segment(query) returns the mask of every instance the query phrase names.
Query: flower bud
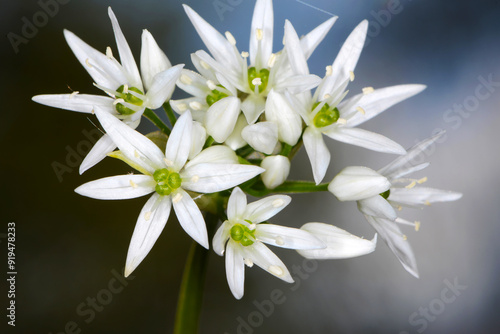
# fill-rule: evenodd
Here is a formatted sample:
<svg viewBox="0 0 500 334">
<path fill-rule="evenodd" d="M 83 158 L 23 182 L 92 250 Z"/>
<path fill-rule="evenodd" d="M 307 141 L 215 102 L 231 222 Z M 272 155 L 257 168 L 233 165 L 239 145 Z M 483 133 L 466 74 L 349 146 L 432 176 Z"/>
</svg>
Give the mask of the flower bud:
<svg viewBox="0 0 500 334">
<path fill-rule="evenodd" d="M 274 156 L 269 156 L 263 159 L 261 166 L 262 168 L 267 169 L 261 175 L 263 182 L 268 189 L 273 189 L 282 184 L 287 178 L 290 172 L 290 162 L 288 158 L 284 156 L 280 155 Z"/>
<path fill-rule="evenodd" d="M 358 166 L 351 166 L 343 169 L 331 182 L 327 189 L 341 201 L 355 201 L 365 199 L 379 194 L 384 192 L 390 188 L 391 184 L 388 179 L 370 168 Z"/>
</svg>

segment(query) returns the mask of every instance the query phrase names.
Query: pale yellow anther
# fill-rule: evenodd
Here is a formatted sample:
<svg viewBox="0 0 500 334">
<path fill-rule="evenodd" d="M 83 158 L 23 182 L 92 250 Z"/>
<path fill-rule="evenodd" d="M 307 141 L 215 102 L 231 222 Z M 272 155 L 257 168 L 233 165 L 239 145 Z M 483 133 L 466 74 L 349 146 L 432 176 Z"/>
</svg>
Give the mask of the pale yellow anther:
<svg viewBox="0 0 500 334">
<path fill-rule="evenodd" d="M 367 95 L 374 92 L 374 88 L 372 87 L 366 87 L 362 89 L 363 94 L 366 95 Z"/>
<path fill-rule="evenodd" d="M 138 151 L 136 149 L 134 152 L 134 157 L 139 158 L 140 158 L 140 155 Z"/>
<path fill-rule="evenodd" d="M 180 81 L 185 84 L 187 85 L 191 85 L 192 81 L 192 80 L 188 75 L 184 74 L 182 74 L 180 78 Z"/>
<path fill-rule="evenodd" d="M 345 125 L 347 122 L 347 120 L 343 118 L 339 118 L 337 121 L 338 124 Z"/>
<path fill-rule="evenodd" d="M 125 84 L 123 89 L 123 93 L 127 94 L 128 92 L 129 86 L 126 84 Z"/>
<path fill-rule="evenodd" d="M 90 58 L 87 58 L 85 61 L 86 65 L 90 67 L 90 68 L 94 68 L 93 67 L 90 63 Z"/>
<path fill-rule="evenodd" d="M 168 167 L 170 167 L 174 165 L 173 161 L 169 160 L 166 158 L 163 159 L 165 163 L 167 166 Z"/>
<path fill-rule="evenodd" d="M 323 98 L 325 99 L 323 100 L 326 100 L 330 98 L 332 96 L 329 94 L 325 94 Z"/>
<path fill-rule="evenodd" d="M 203 68 L 208 70 L 209 69 L 211 68 L 209 64 L 202 60 L 200 60 L 200 64 Z"/>
<path fill-rule="evenodd" d="M 113 55 L 111 47 L 108 46 L 106 49 L 106 56 L 110 59 L 114 58 L 113 57 Z"/>
<path fill-rule="evenodd" d="M 270 273 L 276 276 L 280 277 L 284 275 L 284 271 L 281 267 L 274 265 L 270 265 L 268 269 Z"/>
<path fill-rule="evenodd" d="M 151 211 L 149 211 L 145 213 L 144 217 L 146 221 L 149 221 L 151 217 L 151 213 L 152 215 Z"/>
<path fill-rule="evenodd" d="M 280 236 L 279 235 L 276 239 L 276 245 L 281 246 L 283 246 L 285 243 L 282 237 Z"/>
<path fill-rule="evenodd" d="M 398 211 L 402 211 L 403 207 L 402 206 L 398 206 L 397 209 Z"/>
<path fill-rule="evenodd" d="M 413 181 L 408 185 L 404 187 L 407 189 L 411 189 L 415 187 L 417 183 L 415 182 L 417 181 Z"/>
<path fill-rule="evenodd" d="M 187 110 L 187 104 L 183 103 L 179 103 L 174 105 L 178 108 L 178 110 L 181 112 L 183 112 Z"/>
<path fill-rule="evenodd" d="M 192 183 L 194 183 L 198 182 L 200 178 L 198 177 L 200 176 L 195 175 L 190 179 Z"/>
<path fill-rule="evenodd" d="M 431 201 L 430 203 L 427 199 L 424 203 L 425 205 L 430 206 L 431 206 Z"/>
<path fill-rule="evenodd" d="M 211 80 L 207 80 L 206 83 L 209 89 L 211 90 L 215 90 L 217 87 L 215 83 Z"/>
<path fill-rule="evenodd" d="M 244 262 L 248 267 L 252 267 L 254 265 L 253 261 L 249 258 L 245 258 L 244 261 Z"/>
<path fill-rule="evenodd" d="M 225 35 L 230 44 L 234 46 L 235 44 L 236 46 L 236 41 L 233 35 L 228 31 L 227 32 L 226 30 Z"/>
<path fill-rule="evenodd" d="M 356 106 L 356 110 L 362 114 L 362 115 L 366 115 L 366 113 L 364 109 L 362 107 L 358 106 L 357 108 Z"/>
<path fill-rule="evenodd" d="M 261 41 L 263 38 L 263 30 L 261 29 L 257 29 L 256 32 L 256 37 L 258 41 Z"/>
<path fill-rule="evenodd" d="M 262 82 L 261 78 L 256 78 L 252 80 L 252 84 L 255 86 L 261 85 L 262 83 Z"/>
<path fill-rule="evenodd" d="M 200 103 L 196 101 L 193 101 L 189 103 L 189 106 L 194 110 L 201 110 L 202 108 L 202 107 L 201 103 Z"/>
<path fill-rule="evenodd" d="M 79 94 L 79 91 L 73 91 L 70 95 L 69 97 L 70 99 L 74 97 L 75 95 Z"/>
<path fill-rule="evenodd" d="M 94 116 L 95 113 L 95 110 L 93 109 L 92 108 L 91 112 Z"/>
<path fill-rule="evenodd" d="M 117 105 L 117 104 L 125 102 L 125 100 L 121 98 L 117 99 L 116 99 L 113 101 L 113 105 Z"/>
<path fill-rule="evenodd" d="M 129 182 L 132 188 L 137 188 L 138 187 L 136 183 L 132 180 L 130 178 Z"/>
<path fill-rule="evenodd" d="M 419 221 L 415 221 L 415 231 L 419 232 L 417 231 L 419 231 L 421 226 L 421 222 Z"/>
<path fill-rule="evenodd" d="M 273 53 L 272 53 L 269 58 L 267 64 L 269 68 L 271 68 L 275 65 L 276 59 L 276 55 Z"/>
<path fill-rule="evenodd" d="M 244 58 L 248 58 L 249 57 L 249 53 L 245 51 L 241 52 L 241 57 Z"/>
<path fill-rule="evenodd" d="M 277 199 L 276 199 L 272 202 L 272 206 L 275 208 L 277 208 L 282 206 L 286 203 L 285 202 L 283 199 L 279 198 Z"/>
<path fill-rule="evenodd" d="M 248 226 L 248 227 L 250 230 L 254 230 L 256 228 L 256 224 L 253 223 Z"/>
<path fill-rule="evenodd" d="M 172 200 L 173 203 L 177 203 L 182 200 L 183 196 L 181 193 L 177 193 Z"/>
<path fill-rule="evenodd" d="M 428 179 L 427 177 L 424 177 L 420 179 L 416 182 L 419 184 L 425 183 Z"/>
<path fill-rule="evenodd" d="M 406 235 L 402 235 L 403 240 L 407 241 L 405 240 L 407 240 L 407 236 Z"/>
<path fill-rule="evenodd" d="M 333 70 L 331 65 L 327 66 L 326 67 L 326 76 L 331 76 L 333 74 Z"/>
<path fill-rule="evenodd" d="M 353 70 L 352 72 L 351 70 L 349 74 L 350 76 L 350 80 L 351 82 L 354 81 L 355 77 Z"/>
</svg>

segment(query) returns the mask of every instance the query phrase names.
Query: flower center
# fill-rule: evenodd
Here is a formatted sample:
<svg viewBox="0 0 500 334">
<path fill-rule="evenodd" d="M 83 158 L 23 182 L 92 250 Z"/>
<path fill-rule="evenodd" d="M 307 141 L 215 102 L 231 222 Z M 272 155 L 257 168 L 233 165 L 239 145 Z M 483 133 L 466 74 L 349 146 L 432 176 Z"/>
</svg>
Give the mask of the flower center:
<svg viewBox="0 0 500 334">
<path fill-rule="evenodd" d="M 255 87 L 258 86 L 258 90 L 261 94 L 267 87 L 269 79 L 269 74 L 270 74 L 269 70 L 265 68 L 261 69 L 258 73 L 255 67 L 250 67 L 248 70 L 248 82 L 250 87 L 252 91 L 255 91 Z"/>
<path fill-rule="evenodd" d="M 126 90 L 124 85 L 121 85 L 116 91 L 121 94 L 118 97 L 122 99 L 126 102 L 138 106 L 142 106 L 143 100 L 135 95 L 130 92 L 139 93 L 142 97 L 144 94 L 141 90 L 135 87 L 128 87 Z M 133 115 L 136 111 L 127 107 L 123 103 L 118 103 L 114 106 L 118 112 L 123 115 Z"/>
<path fill-rule="evenodd" d="M 387 200 L 390 195 L 390 189 L 388 189 L 388 190 L 384 192 L 379 194 L 381 196 L 385 199 Z"/>
<path fill-rule="evenodd" d="M 164 168 L 155 171 L 153 175 L 154 180 L 157 182 L 155 189 L 156 192 L 161 195 L 170 195 L 173 190 L 177 189 L 181 186 L 182 180 L 179 174 L 175 172 L 169 171 L 168 169 Z"/>
<path fill-rule="evenodd" d="M 231 238 L 235 241 L 239 242 L 244 246 L 249 246 L 253 244 L 256 239 L 255 236 L 255 230 L 250 230 L 247 226 L 240 224 L 236 224 L 231 228 L 230 233 Z"/>
<path fill-rule="evenodd" d="M 339 118 L 340 114 L 338 109 L 336 108 L 331 108 L 326 102 L 321 109 L 315 116 L 313 120 L 315 127 L 319 128 L 328 126 L 336 122 Z M 312 111 L 313 110 L 319 105 L 319 102 L 318 102 L 313 105 Z"/>
<path fill-rule="evenodd" d="M 216 102 L 224 98 L 229 96 L 227 94 L 216 89 L 215 89 L 211 91 L 211 93 L 206 96 L 206 101 L 209 106 L 213 105 Z"/>
</svg>

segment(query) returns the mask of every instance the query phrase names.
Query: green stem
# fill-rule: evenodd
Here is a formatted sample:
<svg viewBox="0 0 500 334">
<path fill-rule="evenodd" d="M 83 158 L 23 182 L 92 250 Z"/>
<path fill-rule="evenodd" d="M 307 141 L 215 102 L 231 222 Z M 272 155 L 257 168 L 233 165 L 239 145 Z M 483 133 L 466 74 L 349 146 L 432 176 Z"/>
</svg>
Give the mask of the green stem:
<svg viewBox="0 0 500 334">
<path fill-rule="evenodd" d="M 267 189 L 261 181 L 254 183 L 251 187 L 244 189 L 247 193 L 253 196 L 257 197 L 261 197 L 269 194 L 278 193 L 283 193 L 292 194 L 303 193 L 320 192 L 328 190 L 328 183 L 324 183 L 317 185 L 313 182 L 305 181 L 287 181 L 281 185 L 273 189 Z"/>
<path fill-rule="evenodd" d="M 170 135 L 171 131 L 169 127 L 150 109 L 146 108 L 143 114 L 147 119 L 148 119 L 164 133 L 167 135 Z"/>
<path fill-rule="evenodd" d="M 172 127 L 175 125 L 177 119 L 173 110 L 169 102 L 167 102 L 163 104 L 163 107 L 170 122 Z"/>
<path fill-rule="evenodd" d="M 209 251 L 193 240 L 185 266 L 179 294 L 174 330 L 174 334 L 194 334 L 198 333 L 199 320 L 201 312 L 202 305 L 204 284 L 208 262 Z M 209 236 L 212 236 L 218 221 L 218 216 L 213 214 L 207 213 L 205 219 Z"/>
</svg>

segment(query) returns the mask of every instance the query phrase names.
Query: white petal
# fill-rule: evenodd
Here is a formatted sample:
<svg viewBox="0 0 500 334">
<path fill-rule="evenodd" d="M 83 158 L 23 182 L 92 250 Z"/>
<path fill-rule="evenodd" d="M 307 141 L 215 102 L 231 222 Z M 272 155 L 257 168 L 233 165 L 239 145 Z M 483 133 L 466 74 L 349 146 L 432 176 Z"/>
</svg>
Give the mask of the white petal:
<svg viewBox="0 0 500 334">
<path fill-rule="evenodd" d="M 332 66 L 332 76 L 327 77 L 320 89 L 319 96 L 323 96 L 327 94 L 331 94 L 345 82 L 350 76 L 350 72 L 353 72 L 355 68 L 364 45 L 368 26 L 368 20 L 363 20 L 353 31 L 349 36 L 343 45 Z"/>
<path fill-rule="evenodd" d="M 357 107 L 361 106 L 366 113 L 355 112 L 353 117 L 348 119 L 346 126 L 353 127 L 363 123 L 381 113 L 392 106 L 413 96 L 423 91 L 426 87 L 425 85 L 411 84 L 406 85 L 401 85 L 377 89 L 371 93 L 363 95 L 358 105 L 353 107 L 354 110 L 344 110 L 341 103 L 338 108 L 344 113 L 354 112 Z M 350 99 L 358 99 L 357 95 Z M 348 101 L 343 102 L 348 104 Z"/>
<path fill-rule="evenodd" d="M 184 189 L 202 193 L 212 193 L 228 189 L 238 185 L 256 176 L 264 171 L 262 168 L 255 166 L 235 164 L 225 164 L 201 163 L 190 167 L 181 172 L 181 176 L 183 180 L 182 185 Z"/>
<path fill-rule="evenodd" d="M 186 233 L 194 239 L 194 240 L 207 249 L 209 248 L 208 237 L 205 222 L 200 210 L 197 205 L 188 193 L 183 190 L 180 187 L 176 192 L 172 193 L 173 203 L 175 212 L 180 224 Z"/>
<path fill-rule="evenodd" d="M 266 246 L 260 242 L 256 242 L 250 246 L 240 248 L 243 250 L 243 255 L 245 259 L 250 259 L 254 263 L 269 273 L 289 283 L 293 283 L 294 281 L 284 263 L 270 250 Z"/>
<path fill-rule="evenodd" d="M 323 249 L 309 250 L 298 250 L 299 254 L 309 259 L 342 259 L 355 257 L 369 254 L 375 250 L 377 239 L 377 235 L 371 240 L 360 238 L 344 230 L 332 225 L 316 222 L 308 223 L 302 226 L 301 229 L 307 231 L 315 236 L 323 242 L 327 247 Z"/>
<path fill-rule="evenodd" d="M 246 195 L 243 192 L 239 187 L 235 187 L 232 192 L 229 198 L 227 206 L 227 215 L 229 220 L 232 221 L 242 217 L 244 213 L 247 203 Z"/>
<path fill-rule="evenodd" d="M 241 108 L 247 120 L 248 124 L 254 124 L 265 109 L 266 101 L 262 96 L 258 95 L 250 94 L 241 104 Z"/>
<path fill-rule="evenodd" d="M 304 94 L 295 95 L 291 94 L 287 89 L 284 94 L 293 110 L 300 114 L 306 125 L 310 125 L 311 109 L 312 103 L 310 93 L 309 96 L 304 98 Z"/>
<path fill-rule="evenodd" d="M 273 42 L 273 32 L 274 18 L 272 2 L 271 0 L 257 0 L 254 10 L 251 27 L 249 52 L 251 65 L 256 65 L 259 67 L 266 67 L 267 63 L 272 52 Z M 260 43 L 257 38 L 257 29 L 262 30 L 262 38 Z"/>
<path fill-rule="evenodd" d="M 375 195 L 375 196 L 364 199 L 358 201 L 358 208 L 363 214 L 376 217 L 388 219 L 393 221 L 398 217 L 394 209 L 386 199 L 379 195 Z"/>
<path fill-rule="evenodd" d="M 424 187 L 415 187 L 410 189 L 404 188 L 391 188 L 391 192 L 388 200 L 396 202 L 400 204 L 413 206 L 428 205 L 431 203 L 442 202 L 454 201 L 460 199 L 462 196 L 462 194 L 456 192 Z"/>
<path fill-rule="evenodd" d="M 188 5 L 183 5 L 187 15 L 204 43 L 210 52 L 217 61 L 235 70 L 239 69 L 239 62 L 234 51 L 233 47 L 224 36 L 223 36 L 192 9 Z"/>
<path fill-rule="evenodd" d="M 152 35 L 148 30 L 144 29 L 142 35 L 141 62 L 141 72 L 143 81 L 146 91 L 149 90 L 153 82 L 153 79 L 155 75 L 168 69 L 171 67 L 171 63 L 163 51 L 159 47 Z"/>
<path fill-rule="evenodd" d="M 325 248 L 326 244 L 322 242 L 319 238 L 304 230 L 276 225 L 270 224 L 260 224 L 256 226 L 255 235 L 257 239 L 265 243 L 275 246 L 290 249 L 318 249 Z"/>
<path fill-rule="evenodd" d="M 327 189 L 341 201 L 348 201 L 365 199 L 382 193 L 389 189 L 391 185 L 387 179 L 370 168 L 358 166 L 351 166 L 343 169 L 331 182 Z"/>
<path fill-rule="evenodd" d="M 168 220 L 171 209 L 171 201 L 170 196 L 161 196 L 155 193 L 146 203 L 140 213 L 130 243 L 127 256 L 125 272 L 125 277 L 129 276 L 143 260 L 151 250 L 164 228 Z"/>
<path fill-rule="evenodd" d="M 387 175 L 380 173 L 383 175 L 387 177 L 388 179 L 393 180 L 397 179 L 403 176 L 405 176 L 424 169 L 430 165 L 430 163 L 426 162 L 428 163 L 424 163 L 413 166 L 410 165 L 399 170 L 397 170 L 392 173 Z"/>
<path fill-rule="evenodd" d="M 79 168 L 79 173 L 82 174 L 87 170 L 94 166 L 106 157 L 108 153 L 112 152 L 116 147 L 116 145 L 113 141 L 109 136 L 105 134 L 105 135 L 100 138 L 94 145 L 82 162 Z"/>
<path fill-rule="evenodd" d="M 285 208 L 291 201 L 291 197 L 286 195 L 273 195 L 248 204 L 245 210 L 244 217 L 249 220 L 253 223 L 257 224 L 265 221 L 269 219 L 274 216 Z"/>
<path fill-rule="evenodd" d="M 228 147 L 223 145 L 216 145 L 207 148 L 201 152 L 194 158 L 185 165 L 185 169 L 188 169 L 198 164 L 206 163 L 217 164 L 238 164 L 238 158 L 235 152 Z"/>
<path fill-rule="evenodd" d="M 111 20 L 116 41 L 120 57 L 121 64 L 124 68 L 128 74 L 129 78 L 128 78 L 131 85 L 138 88 L 143 91 L 142 83 L 138 68 L 130 48 L 122 32 L 118 22 L 115 15 L 110 7 L 108 7 L 108 14 Z"/>
<path fill-rule="evenodd" d="M 128 79 L 125 74 L 120 64 L 115 60 L 109 58 L 105 55 L 90 46 L 68 30 L 64 30 L 64 34 L 66 41 L 81 64 L 97 84 L 108 88 L 115 89 L 121 85 L 127 83 Z"/>
<path fill-rule="evenodd" d="M 84 184 L 75 189 L 75 192 L 81 195 L 96 199 L 112 200 L 136 198 L 149 194 L 155 190 L 155 183 L 152 177 L 147 175 L 122 175 L 120 176 L 115 176 L 103 178 L 93 181 Z"/>
<path fill-rule="evenodd" d="M 240 148 L 241 148 L 247 144 L 243 138 L 242 139 L 241 133 L 244 127 L 245 127 L 249 124 L 248 123 L 244 114 L 240 114 L 237 121 L 232 134 L 226 139 L 225 144 L 233 150 L 235 151 Z"/>
<path fill-rule="evenodd" d="M 281 155 L 269 156 L 264 158 L 261 163 L 261 167 L 267 170 L 260 175 L 264 184 L 268 189 L 273 189 L 285 182 L 289 175 L 291 165 L 290 161 L 287 157 Z"/>
<path fill-rule="evenodd" d="M 173 168 L 175 171 L 179 171 L 186 163 L 191 147 L 191 143 L 193 122 L 189 111 L 181 115 L 175 124 L 170 135 L 166 146 L 165 157 L 168 166 Z"/>
<path fill-rule="evenodd" d="M 170 99 L 175 88 L 176 82 L 181 75 L 181 71 L 184 65 L 177 65 L 162 72 L 161 72 L 154 76 L 151 86 L 146 95 L 147 99 L 147 104 L 150 109 L 156 109 L 162 106 L 166 101 Z"/>
<path fill-rule="evenodd" d="M 390 163 L 386 166 L 379 170 L 379 173 L 389 176 L 400 174 L 400 175 L 404 175 L 409 168 L 413 168 L 414 165 L 419 163 L 422 158 L 422 154 L 432 145 L 440 138 L 444 135 L 445 131 L 441 131 L 435 135 L 420 142 L 408 150 L 406 155 L 399 157 Z"/>
<path fill-rule="evenodd" d="M 192 138 L 191 147 L 188 158 L 190 160 L 197 156 L 201 151 L 202 150 L 207 138 L 206 130 L 201 123 L 197 122 L 193 122 L 192 133 Z"/>
<path fill-rule="evenodd" d="M 309 74 L 309 69 L 307 63 L 307 61 L 302 49 L 299 38 L 295 30 L 290 21 L 286 20 L 285 25 L 285 47 L 287 51 L 288 58 L 294 74 L 298 74 L 305 75 Z"/>
<path fill-rule="evenodd" d="M 364 216 L 367 220 L 374 228 L 396 256 L 408 272 L 417 278 L 419 277 L 415 257 L 409 243 L 404 236 L 395 222 L 385 219 L 368 216 Z"/>
<path fill-rule="evenodd" d="M 169 100 L 170 105 L 175 112 L 180 115 L 184 113 L 189 110 L 191 113 L 192 119 L 203 124 L 205 123 L 206 113 L 207 108 L 208 110 L 208 105 L 206 102 L 205 98 L 192 97 L 190 98 L 175 100 Z M 196 111 L 191 107 L 196 105 Z"/>
<path fill-rule="evenodd" d="M 242 131 L 241 135 L 244 140 L 253 148 L 257 151 L 262 152 L 266 154 L 271 154 L 276 146 L 278 139 L 278 127 L 275 123 L 271 122 L 260 122 L 255 124 L 246 126 Z"/>
<path fill-rule="evenodd" d="M 216 74 L 215 70 L 208 64 L 201 59 L 196 53 L 192 53 L 191 56 L 191 60 L 196 69 L 202 76 L 215 82 L 217 81 Z"/>
<path fill-rule="evenodd" d="M 109 97 L 93 95 L 81 94 L 71 95 L 73 94 L 55 94 L 51 95 L 39 95 L 32 97 L 32 100 L 38 103 L 49 106 L 78 112 L 91 113 L 94 107 L 95 106 L 99 106 L 104 109 L 113 114 L 117 114 L 116 110 L 113 107 L 113 99 Z"/>
<path fill-rule="evenodd" d="M 329 19 L 317 27 L 306 35 L 300 40 L 302 49 L 307 60 L 310 57 L 316 48 L 321 42 L 338 18 L 337 16 L 336 16 Z"/>
<path fill-rule="evenodd" d="M 226 275 L 230 289 L 234 296 L 238 300 L 242 298 L 244 293 L 244 260 L 239 248 L 239 245 L 231 240 L 228 242 L 225 262 L 226 268 Z"/>
<path fill-rule="evenodd" d="M 226 97 L 214 103 L 207 111 L 206 124 L 207 133 L 213 137 L 216 142 L 220 143 L 224 142 L 233 131 L 240 112 L 240 100 L 236 97 Z"/>
<path fill-rule="evenodd" d="M 303 136 L 303 140 L 305 148 L 312 166 L 313 174 L 315 182 L 318 184 L 322 181 L 325 175 L 329 165 L 330 159 L 330 153 L 324 142 L 323 138 L 321 133 L 310 127 L 308 127 L 304 132 Z"/>
<path fill-rule="evenodd" d="M 224 222 L 219 228 L 216 232 L 214 236 L 212 241 L 213 249 L 215 253 L 221 256 L 224 254 L 225 246 L 230 236 L 230 226 L 231 225 L 226 222 Z"/>
<path fill-rule="evenodd" d="M 152 174 L 155 170 L 164 168 L 165 164 L 163 160 L 164 156 L 161 150 L 150 140 L 138 132 L 132 129 L 112 115 L 96 107 L 95 109 L 95 113 L 101 124 L 111 138 L 126 157 Z"/>
<path fill-rule="evenodd" d="M 386 137 L 376 133 L 357 128 L 335 127 L 332 131 L 324 132 L 327 136 L 338 141 L 362 147 L 379 152 L 395 154 L 405 154 L 406 152 L 402 146 Z"/>
<path fill-rule="evenodd" d="M 267 98 L 265 109 L 266 120 L 278 124 L 278 136 L 279 140 L 292 146 L 296 144 L 302 132 L 302 119 L 298 113 L 293 110 L 285 98 L 282 94 L 271 91 Z"/>
<path fill-rule="evenodd" d="M 289 90 L 293 94 L 298 94 L 312 89 L 318 86 L 321 82 L 321 78 L 316 75 L 293 75 L 295 76 L 290 76 L 282 79 L 278 79 L 273 88 L 277 91 Z"/>
</svg>

